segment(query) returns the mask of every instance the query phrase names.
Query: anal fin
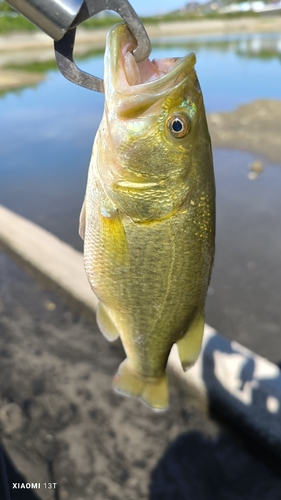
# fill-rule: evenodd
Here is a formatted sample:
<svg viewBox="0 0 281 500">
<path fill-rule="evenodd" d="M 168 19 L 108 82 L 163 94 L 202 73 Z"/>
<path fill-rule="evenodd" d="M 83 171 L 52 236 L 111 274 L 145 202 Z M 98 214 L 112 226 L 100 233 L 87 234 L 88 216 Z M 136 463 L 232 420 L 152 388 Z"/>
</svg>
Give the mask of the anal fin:
<svg viewBox="0 0 281 500">
<path fill-rule="evenodd" d="M 103 305 L 99 302 L 96 315 L 96 318 L 98 326 L 101 332 L 106 339 L 111 342 L 114 341 L 119 337 L 119 333 L 116 327 L 108 315 Z"/>
<path fill-rule="evenodd" d="M 166 372 L 161 377 L 148 379 L 139 377 L 139 374 L 132 369 L 127 359 L 119 366 L 118 372 L 114 378 L 113 383 L 113 387 L 115 391 L 129 396 L 137 396 L 150 407 L 156 410 L 165 410 L 168 406 L 168 385 Z"/>
<path fill-rule="evenodd" d="M 177 342 L 177 346 L 180 359 L 182 366 L 184 371 L 188 370 L 190 367 L 194 365 L 200 353 L 201 349 L 203 335 L 204 329 L 204 316 L 203 311 L 201 314 L 197 315 L 193 322 L 192 322 L 185 335 Z"/>
</svg>

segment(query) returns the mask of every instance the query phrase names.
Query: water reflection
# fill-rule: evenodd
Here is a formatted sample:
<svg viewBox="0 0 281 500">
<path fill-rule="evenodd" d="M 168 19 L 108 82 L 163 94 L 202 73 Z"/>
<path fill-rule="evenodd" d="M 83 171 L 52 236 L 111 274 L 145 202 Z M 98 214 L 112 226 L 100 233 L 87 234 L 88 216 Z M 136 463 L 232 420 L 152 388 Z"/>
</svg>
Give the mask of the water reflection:
<svg viewBox="0 0 281 500">
<path fill-rule="evenodd" d="M 255 57 L 268 59 L 273 58 L 277 58 L 281 59 L 281 36 L 269 36 L 265 37 L 260 35 L 255 35 L 250 38 L 246 38 L 242 40 L 238 41 L 236 51 L 238 55 L 246 57 Z"/>
<path fill-rule="evenodd" d="M 277 33 L 254 33 L 252 34 L 245 34 L 213 35 L 202 35 L 195 37 L 186 36 L 158 37 L 153 39 L 153 45 L 162 47 L 177 46 L 182 46 L 191 48 L 196 51 L 207 48 L 211 50 L 215 49 L 219 52 L 225 52 L 232 51 L 241 54 L 241 53 L 245 54 L 249 57 L 258 55 L 259 57 L 265 52 L 270 52 L 277 58 L 281 53 L 281 35 Z"/>
</svg>

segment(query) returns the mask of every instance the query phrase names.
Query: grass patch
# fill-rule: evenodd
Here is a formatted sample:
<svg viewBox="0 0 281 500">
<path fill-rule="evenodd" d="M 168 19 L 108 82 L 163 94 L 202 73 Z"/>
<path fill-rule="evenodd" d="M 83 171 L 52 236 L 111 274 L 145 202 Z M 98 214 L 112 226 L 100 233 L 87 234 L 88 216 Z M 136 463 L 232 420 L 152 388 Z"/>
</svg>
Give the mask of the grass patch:
<svg viewBox="0 0 281 500">
<path fill-rule="evenodd" d="M 120 16 L 114 15 L 109 15 L 105 17 L 95 17 L 95 16 L 90 19 L 89 19 L 82 24 L 83 28 L 90 29 L 101 28 L 105 28 L 110 27 L 117 23 L 121 21 L 121 20 Z"/>
<path fill-rule="evenodd" d="M 20 64 L 12 65 L 14 64 L 5 65 L 5 69 L 16 70 L 18 70 L 33 73 L 44 73 L 48 71 L 57 69 L 57 65 L 55 59 L 53 59 L 49 61 L 39 62 L 29 63 L 27 64 L 25 63 L 21 65 Z"/>
<path fill-rule="evenodd" d="M 5 34 L 11 32 L 18 32 L 22 31 L 26 32 L 38 30 L 38 28 L 32 23 L 27 19 L 21 15 L 16 16 L 18 17 L 14 17 L 2 16 L 0 18 L 0 34 Z"/>
<path fill-rule="evenodd" d="M 152 24 L 156 24 L 164 22 L 172 22 L 189 21 L 207 19 L 229 19 L 247 17 L 257 17 L 260 15 L 252 12 L 223 14 L 215 13 L 205 13 L 200 12 L 196 13 L 186 13 L 181 15 L 172 13 L 160 16 L 140 17 L 144 25 Z M 0 33 L 5 33 L 19 31 L 34 31 L 39 29 L 23 16 L 19 14 L 17 17 L 12 17 L 0 16 Z M 122 20 L 118 15 L 110 15 L 106 17 L 94 17 L 86 21 L 82 25 L 84 29 L 93 29 L 108 28 Z"/>
<path fill-rule="evenodd" d="M 171 13 L 159 16 L 154 16 L 140 17 L 144 25 L 155 24 L 166 22 L 175 22 L 190 21 L 208 19 L 231 19 L 240 18 L 259 17 L 260 14 L 252 12 L 238 12 L 225 14 L 221 14 L 217 12 L 205 13 L 201 11 L 194 13 L 185 13 L 181 14 L 175 13 Z M 17 17 L 9 17 L 4 15 L 0 17 L 0 34 L 4 33 L 19 31 L 34 31 L 39 29 L 36 26 L 23 16 L 18 13 Z M 121 21 L 120 17 L 116 15 L 109 15 L 105 17 L 94 17 L 86 21 L 82 25 L 84 29 L 93 29 L 108 28 Z M 279 14 L 274 14 L 278 16 Z"/>
</svg>

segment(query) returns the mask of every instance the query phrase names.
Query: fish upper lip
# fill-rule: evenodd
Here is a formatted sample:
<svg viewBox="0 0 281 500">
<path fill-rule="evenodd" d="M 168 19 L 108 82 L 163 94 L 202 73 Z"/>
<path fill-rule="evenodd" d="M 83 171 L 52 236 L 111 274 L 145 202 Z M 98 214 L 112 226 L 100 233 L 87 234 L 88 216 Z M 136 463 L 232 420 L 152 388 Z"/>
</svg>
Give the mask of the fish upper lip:
<svg viewBox="0 0 281 500">
<path fill-rule="evenodd" d="M 134 88 L 142 86 L 147 89 L 156 89 L 161 86 L 161 87 L 168 83 L 169 81 L 174 80 L 178 76 L 184 73 L 184 76 L 186 76 L 193 71 L 196 60 L 196 55 L 192 52 L 180 60 L 178 64 L 167 73 L 164 75 L 154 80 L 131 86 L 131 88 L 136 87 Z"/>
<path fill-rule="evenodd" d="M 111 80 L 114 90 L 118 90 L 127 94 L 134 94 L 139 93 L 140 89 L 144 93 L 152 93 L 158 92 L 165 87 L 172 81 L 176 80 L 177 76 L 183 75 L 183 79 L 193 70 L 196 62 L 196 55 L 192 52 L 179 60 L 172 69 L 165 74 L 152 80 L 141 83 L 130 85 L 127 81 L 125 69 L 125 54 L 132 51 L 134 41 L 129 31 L 126 31 L 126 25 L 118 24 L 113 27 L 109 35 L 109 65 L 111 73 Z M 127 83 L 124 87 L 120 85 L 119 72 L 122 71 Z M 121 60 L 122 70 L 120 67 L 120 58 Z"/>
<path fill-rule="evenodd" d="M 171 82 L 175 81 L 178 76 L 184 74 L 184 78 L 193 71 L 196 60 L 196 55 L 192 52 L 183 58 L 167 73 L 153 80 L 142 83 L 132 85 L 128 85 L 125 89 L 119 89 L 124 90 L 128 93 L 133 94 L 137 93 L 137 91 L 141 89 L 145 93 L 153 93 L 158 91 L 164 88 Z"/>
</svg>

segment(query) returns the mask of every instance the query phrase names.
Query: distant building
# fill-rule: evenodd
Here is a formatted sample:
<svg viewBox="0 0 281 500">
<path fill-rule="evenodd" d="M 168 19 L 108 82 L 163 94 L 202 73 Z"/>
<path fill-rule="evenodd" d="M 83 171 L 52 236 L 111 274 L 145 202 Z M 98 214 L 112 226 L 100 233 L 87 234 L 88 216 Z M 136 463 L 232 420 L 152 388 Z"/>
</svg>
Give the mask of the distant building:
<svg viewBox="0 0 281 500">
<path fill-rule="evenodd" d="M 182 14 L 189 12 L 197 12 L 200 10 L 202 10 L 202 4 L 198 3 L 200 2 L 193 1 L 189 1 L 191 2 L 186 3 L 178 12 Z"/>
<path fill-rule="evenodd" d="M 271 3 L 267 3 L 263 0 L 255 0 L 253 1 L 245 1 L 238 3 L 231 3 L 227 5 L 220 6 L 218 9 L 218 12 L 225 14 L 225 13 L 246 12 L 264 13 L 271 12 L 277 12 L 281 10 L 281 0 L 275 0 Z"/>
</svg>

